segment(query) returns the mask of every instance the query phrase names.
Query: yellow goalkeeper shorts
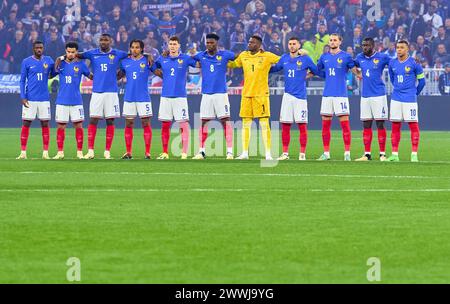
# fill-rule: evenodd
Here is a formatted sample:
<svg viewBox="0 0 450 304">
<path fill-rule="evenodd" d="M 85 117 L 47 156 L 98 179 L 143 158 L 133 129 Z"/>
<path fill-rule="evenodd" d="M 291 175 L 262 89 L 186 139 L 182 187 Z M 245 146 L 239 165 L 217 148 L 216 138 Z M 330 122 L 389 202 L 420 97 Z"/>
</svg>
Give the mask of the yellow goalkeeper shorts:
<svg viewBox="0 0 450 304">
<path fill-rule="evenodd" d="M 270 117 L 270 100 L 268 96 L 246 97 L 242 96 L 241 102 L 240 113 L 240 118 L 259 118 Z"/>
</svg>

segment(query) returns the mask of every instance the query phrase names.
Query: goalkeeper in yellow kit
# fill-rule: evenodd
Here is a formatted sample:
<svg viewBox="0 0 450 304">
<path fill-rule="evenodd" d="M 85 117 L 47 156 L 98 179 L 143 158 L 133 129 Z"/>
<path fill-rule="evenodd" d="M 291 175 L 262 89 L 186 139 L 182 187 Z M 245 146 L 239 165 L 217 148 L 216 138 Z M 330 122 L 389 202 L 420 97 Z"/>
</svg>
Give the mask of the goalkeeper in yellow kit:
<svg viewBox="0 0 450 304">
<path fill-rule="evenodd" d="M 240 114 L 243 126 L 242 138 L 243 150 L 241 155 L 236 159 L 249 159 L 248 152 L 249 148 L 251 124 L 254 118 L 258 118 L 260 124 L 267 160 L 272 160 L 271 153 L 271 135 L 269 123 L 270 107 L 268 77 L 271 66 L 279 61 L 280 57 L 270 52 L 261 51 L 262 40 L 261 37 L 255 35 L 250 38 L 248 45 L 248 50 L 243 52 L 233 61 L 227 65 L 231 68 L 243 68 L 244 82 L 241 101 Z"/>
</svg>

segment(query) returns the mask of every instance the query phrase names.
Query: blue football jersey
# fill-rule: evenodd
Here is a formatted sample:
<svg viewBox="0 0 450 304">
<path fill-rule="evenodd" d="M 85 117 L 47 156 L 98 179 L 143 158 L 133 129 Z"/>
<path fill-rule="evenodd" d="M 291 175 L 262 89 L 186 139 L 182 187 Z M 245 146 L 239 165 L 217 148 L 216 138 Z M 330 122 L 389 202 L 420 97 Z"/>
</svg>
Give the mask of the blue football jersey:
<svg viewBox="0 0 450 304">
<path fill-rule="evenodd" d="M 362 73 L 362 97 L 370 97 L 381 96 L 386 95 L 386 90 L 385 85 L 382 79 L 383 73 L 384 68 L 389 64 L 390 58 L 387 54 L 377 52 L 370 57 L 365 56 L 363 53 L 358 54 L 355 59 L 355 65 L 360 68 Z"/>
<path fill-rule="evenodd" d="M 343 51 L 336 54 L 326 53 L 322 54 L 318 61 L 317 66 L 321 74 L 325 79 L 325 84 L 324 89 L 323 96 L 330 97 L 348 97 L 347 86 L 346 80 L 348 71 L 355 66 L 355 62 L 349 54 Z"/>
<path fill-rule="evenodd" d="M 20 91 L 20 95 L 22 99 L 26 99 L 30 101 L 49 101 L 48 79 L 54 76 L 54 62 L 52 58 L 48 56 L 42 56 L 40 60 L 36 59 L 33 55 L 23 60 L 21 66 Z"/>
<path fill-rule="evenodd" d="M 417 93 L 416 80 L 424 78 L 423 70 L 420 64 L 416 63 L 412 57 L 408 57 L 404 62 L 400 62 L 398 58 L 392 59 L 389 63 L 389 73 L 391 81 L 393 85 L 393 90 L 392 94 L 391 99 L 401 102 L 416 102 L 417 98 L 416 93 Z"/>
<path fill-rule="evenodd" d="M 318 73 L 317 67 L 309 56 L 298 56 L 293 58 L 288 54 L 283 54 L 277 64 L 271 68 L 270 72 L 275 72 L 279 71 L 283 69 L 284 70 L 285 92 L 300 99 L 306 99 L 307 95 L 306 84 L 306 78 L 308 70 L 317 75 Z"/>
<path fill-rule="evenodd" d="M 139 59 L 127 58 L 121 61 L 121 68 L 124 72 L 126 76 L 126 81 L 124 101 L 129 102 L 149 102 L 150 100 L 148 80 L 150 75 L 150 71 L 154 71 L 156 68 L 155 64 L 151 67 L 149 66 L 147 58 L 143 57 Z"/>
<path fill-rule="evenodd" d="M 59 75 L 59 89 L 56 101 L 56 104 L 63 105 L 82 105 L 83 103 L 80 91 L 80 84 L 82 79 L 82 75 L 89 76 L 90 72 L 86 64 L 82 61 L 74 61 L 72 62 L 62 61 L 57 71 Z"/>
<path fill-rule="evenodd" d="M 226 93 L 227 91 L 226 79 L 227 65 L 228 61 L 234 60 L 235 56 L 233 52 L 224 50 L 225 51 L 218 51 L 214 56 L 210 56 L 207 51 L 201 52 L 192 57 L 201 64 L 202 78 L 202 93 L 207 94 Z"/>
<path fill-rule="evenodd" d="M 128 56 L 126 52 L 114 49 L 112 49 L 107 53 L 102 52 L 101 50 L 97 48 L 82 53 L 83 58 L 90 60 L 94 77 L 93 80 L 93 92 L 97 93 L 110 92 L 118 92 L 117 78 L 116 74 L 119 67 L 120 61 Z"/>
<path fill-rule="evenodd" d="M 196 61 L 190 56 L 186 54 L 181 54 L 176 57 L 166 57 L 160 56 L 156 62 L 156 67 L 162 69 L 163 74 L 162 97 L 174 98 L 179 97 L 187 97 L 186 88 L 187 75 L 189 66 L 196 67 Z"/>
</svg>

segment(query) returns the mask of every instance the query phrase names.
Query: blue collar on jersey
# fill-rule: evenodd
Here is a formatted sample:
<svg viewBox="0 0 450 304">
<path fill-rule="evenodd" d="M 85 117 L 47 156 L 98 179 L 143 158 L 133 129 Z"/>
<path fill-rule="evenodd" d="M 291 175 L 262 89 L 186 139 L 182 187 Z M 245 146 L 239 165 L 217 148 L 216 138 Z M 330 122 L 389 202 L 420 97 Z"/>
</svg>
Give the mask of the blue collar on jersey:
<svg viewBox="0 0 450 304">
<path fill-rule="evenodd" d="M 399 63 L 403 63 L 407 61 L 410 57 L 408 54 L 408 57 L 403 61 L 401 61 L 397 56 L 397 59 Z"/>
<path fill-rule="evenodd" d="M 363 54 L 365 58 L 369 58 L 368 59 L 373 57 L 379 52 L 374 52 L 371 56 L 367 56 Z"/>
</svg>

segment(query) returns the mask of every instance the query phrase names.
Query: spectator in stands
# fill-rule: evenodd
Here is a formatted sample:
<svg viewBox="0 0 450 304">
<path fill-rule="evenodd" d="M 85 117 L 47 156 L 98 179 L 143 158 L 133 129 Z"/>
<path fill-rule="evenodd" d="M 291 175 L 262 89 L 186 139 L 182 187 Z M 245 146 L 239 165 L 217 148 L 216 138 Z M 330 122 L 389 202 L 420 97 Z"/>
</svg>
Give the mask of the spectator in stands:
<svg viewBox="0 0 450 304">
<path fill-rule="evenodd" d="M 439 76 L 439 90 L 441 94 L 442 95 L 446 95 L 446 96 L 450 95 L 450 63 L 446 63 L 445 66 L 445 72 Z"/>
<path fill-rule="evenodd" d="M 418 36 L 417 39 L 417 49 L 418 55 L 419 55 L 424 58 L 428 60 L 426 61 L 431 61 L 432 57 L 430 47 L 427 45 L 423 36 Z"/>
<path fill-rule="evenodd" d="M 327 20 L 328 28 L 331 33 L 338 33 L 342 36 L 344 36 L 345 32 L 345 20 L 343 15 L 339 15 L 338 13 L 335 5 L 331 6 L 330 6 L 328 15 L 327 16 Z M 330 1 L 334 1 L 332 0 L 329 1 L 330 4 Z"/>
<path fill-rule="evenodd" d="M 275 14 L 272 15 L 272 18 L 274 22 L 277 26 L 279 28 L 281 28 L 281 26 L 283 23 L 283 22 L 287 21 L 287 17 L 284 13 L 284 11 L 283 6 L 279 5 L 276 7 L 276 11 Z"/>
<path fill-rule="evenodd" d="M 357 53 L 363 52 L 362 51 L 362 40 L 363 38 L 361 34 L 361 29 L 360 27 L 356 27 L 353 32 L 352 47 L 353 50 Z"/>
<path fill-rule="evenodd" d="M 239 33 L 237 35 L 236 41 L 232 42 L 231 44 L 231 48 L 230 48 L 235 54 L 239 54 L 241 52 L 246 50 L 247 46 L 247 40 L 243 32 Z"/>
<path fill-rule="evenodd" d="M 177 23 L 181 20 L 184 15 L 185 11 L 183 10 L 182 12 L 177 15 L 173 17 L 172 17 L 170 12 L 168 11 L 163 12 L 162 20 L 161 20 L 156 16 L 151 13 L 147 13 L 147 15 L 150 19 L 157 27 L 160 35 L 164 32 L 167 32 L 169 36 L 175 35 L 176 31 L 176 27 Z"/>
<path fill-rule="evenodd" d="M 278 32 L 275 31 L 271 33 L 269 42 L 267 46 L 267 49 L 268 51 L 280 56 L 283 52 L 283 48 L 281 40 L 279 36 Z"/>
<path fill-rule="evenodd" d="M 45 47 L 47 55 L 53 58 L 56 58 L 65 52 L 65 47 L 64 43 L 58 36 L 58 32 L 53 30 L 50 34 L 50 39 L 48 43 L 46 43 Z"/>
<path fill-rule="evenodd" d="M 203 49 L 201 45 L 201 35 L 197 32 L 197 28 L 194 26 L 193 25 L 190 29 L 189 35 L 187 37 L 185 42 L 185 46 L 187 49 L 188 45 L 194 45 L 196 50 L 201 50 Z"/>
<path fill-rule="evenodd" d="M 432 1 L 429 7 L 428 6 L 428 11 L 427 13 L 423 15 L 423 18 L 426 24 L 427 24 L 431 27 L 432 31 L 432 35 L 433 37 L 437 37 L 439 27 L 443 25 L 443 22 L 442 17 L 437 14 L 436 13 L 438 5 L 437 6 L 437 1 Z"/>
<path fill-rule="evenodd" d="M 431 48 L 432 53 L 434 54 L 437 52 L 437 48 L 439 44 L 444 44 L 447 50 L 449 50 L 450 48 L 450 40 L 448 36 L 446 34 L 445 28 L 444 26 L 440 26 L 438 30 L 438 35 L 437 37 L 433 39 L 432 43 Z"/>
<path fill-rule="evenodd" d="M 425 32 L 425 28 L 426 26 L 423 17 L 420 16 L 416 11 L 412 11 L 411 14 L 411 20 L 409 24 L 409 37 L 411 41 L 416 41 L 418 36 L 423 36 Z"/>
<path fill-rule="evenodd" d="M 298 21 L 300 21 L 301 12 L 300 12 L 297 1 L 291 1 L 290 3 L 289 10 L 286 14 L 288 23 L 292 27 L 298 24 Z"/>
<path fill-rule="evenodd" d="M 383 53 L 387 54 L 391 59 L 395 59 L 397 56 L 395 47 L 395 43 L 394 42 L 390 42 L 389 45 L 388 49 Z"/>
<path fill-rule="evenodd" d="M 154 31 L 150 31 L 148 32 L 146 37 L 143 41 L 145 46 L 144 48 L 148 47 L 155 48 L 155 49 L 159 47 L 158 46 L 159 43 L 155 36 L 155 32 Z"/>
<path fill-rule="evenodd" d="M 20 73 L 21 65 L 22 60 L 27 57 L 30 50 L 28 49 L 27 48 L 27 44 L 24 38 L 24 33 L 19 30 L 15 32 L 15 34 L 14 39 L 10 42 L 11 52 L 10 51 L 9 61 L 11 64 L 12 68 L 11 72 L 16 74 Z"/>
<path fill-rule="evenodd" d="M 317 56 L 316 60 L 321 56 L 323 52 L 324 46 L 328 45 L 329 39 L 329 34 L 327 33 L 327 29 L 325 25 L 321 25 L 318 32 L 315 36 L 315 56 Z"/>
<path fill-rule="evenodd" d="M 129 49 L 129 44 L 131 40 L 129 37 L 128 32 L 126 31 L 122 31 L 120 35 L 120 39 L 118 40 L 116 44 L 116 48 L 123 51 L 128 51 Z"/>
<path fill-rule="evenodd" d="M 395 37 L 396 31 L 394 23 L 394 19 L 390 18 L 387 23 L 387 26 L 385 30 L 384 29 L 385 34 L 389 39 L 391 41 L 395 41 Z"/>
<path fill-rule="evenodd" d="M 143 17 L 143 13 L 140 11 L 139 6 L 139 1 L 137 0 L 132 0 L 130 4 L 130 8 L 127 10 L 126 11 L 126 19 L 129 23 L 130 22 L 136 18 L 142 19 Z"/>
<path fill-rule="evenodd" d="M 445 25 L 446 37 L 450 37 L 450 18 L 446 18 L 445 23 Z"/>
<path fill-rule="evenodd" d="M 450 60 L 445 44 L 441 43 L 442 44 L 438 44 L 437 51 L 433 58 L 433 62 L 434 60 L 435 62 L 438 57 L 442 63 L 445 63 L 450 62 Z"/>
<path fill-rule="evenodd" d="M 241 22 L 236 22 L 234 29 L 230 36 L 230 43 L 231 45 L 237 42 L 239 34 L 243 33 L 245 38 L 246 36 L 244 30 L 244 24 Z"/>
<path fill-rule="evenodd" d="M 266 11 L 265 10 L 265 6 L 263 2 L 262 1 L 258 1 L 256 2 L 255 3 L 255 11 L 252 15 L 252 18 L 260 18 L 263 23 L 264 23 L 267 21 L 268 15 Z"/>
<path fill-rule="evenodd" d="M 362 30 L 366 30 L 365 29 L 367 25 L 367 18 L 361 8 L 358 8 L 356 11 L 356 15 L 352 22 L 352 28 L 355 28 L 359 23 L 361 26 Z"/>
<path fill-rule="evenodd" d="M 399 27 L 398 25 L 396 32 L 394 36 L 394 41 L 396 41 L 405 40 L 406 38 L 404 28 L 401 24 Z"/>
</svg>

